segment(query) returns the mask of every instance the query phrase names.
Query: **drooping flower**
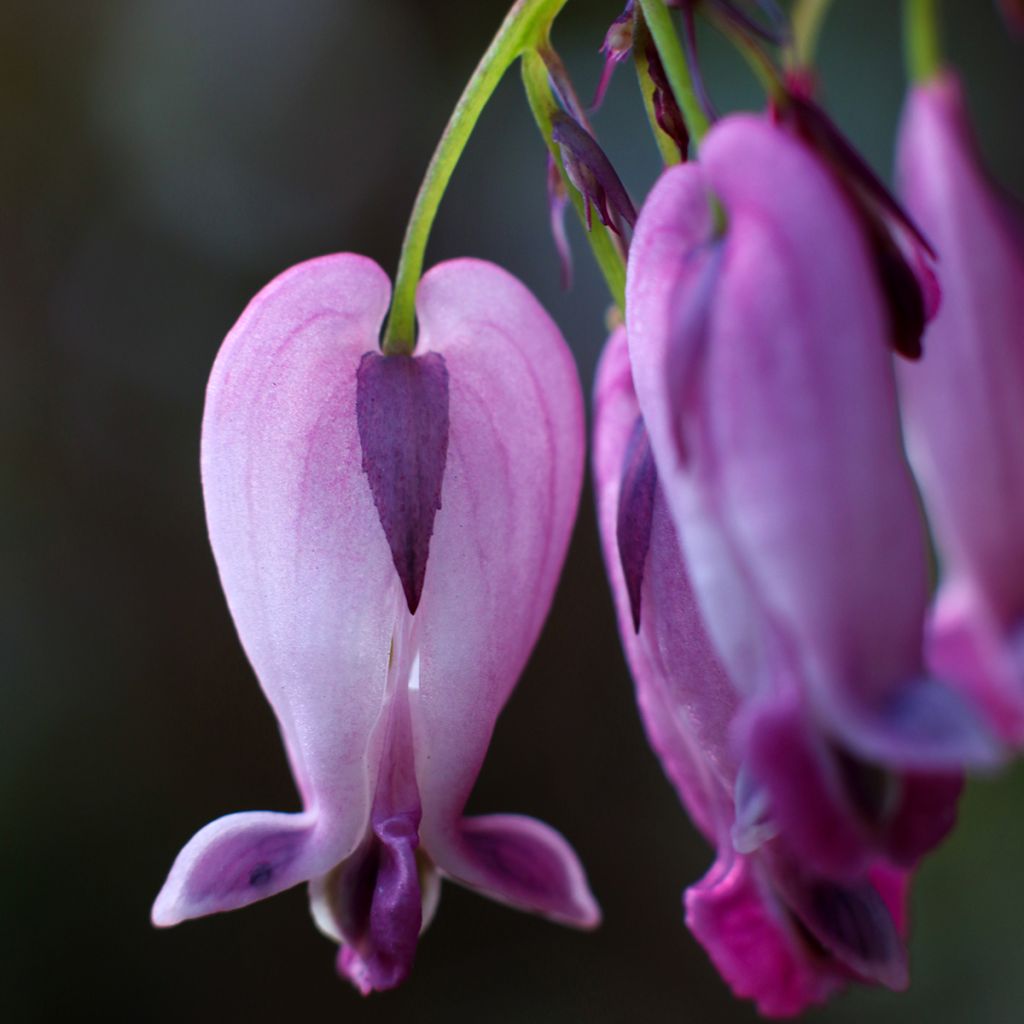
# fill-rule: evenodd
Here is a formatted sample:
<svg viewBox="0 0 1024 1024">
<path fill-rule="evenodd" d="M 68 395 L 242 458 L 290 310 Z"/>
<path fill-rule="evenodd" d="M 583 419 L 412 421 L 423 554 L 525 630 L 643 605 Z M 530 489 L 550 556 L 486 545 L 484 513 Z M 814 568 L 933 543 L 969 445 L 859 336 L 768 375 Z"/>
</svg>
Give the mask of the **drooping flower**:
<svg viewBox="0 0 1024 1024">
<path fill-rule="evenodd" d="M 952 824 L 960 768 L 993 761 L 993 741 L 957 695 L 923 668 L 922 637 L 928 594 L 925 538 L 911 478 L 903 457 L 885 312 L 864 238 L 843 193 L 810 150 L 780 127 L 750 115 L 720 121 L 702 144 L 700 162 L 667 170 L 644 205 L 630 257 L 627 285 L 627 328 L 636 389 L 658 471 L 710 635 L 744 701 L 737 728 L 744 756 L 736 841 L 742 852 L 755 847 L 766 817 L 803 858 L 832 877 L 857 875 L 878 853 L 907 866 L 939 840 Z"/>
<path fill-rule="evenodd" d="M 407 975 L 443 875 L 503 902 L 579 927 L 596 925 L 598 912 L 577 859 L 561 835 L 531 818 L 509 815 L 461 817 L 495 724 L 534 643 L 552 598 L 578 501 L 583 452 L 581 395 L 572 358 L 555 326 L 523 285 L 493 265 L 468 259 L 441 264 L 424 277 L 418 289 L 419 341 L 415 356 L 382 356 L 377 341 L 390 287 L 380 267 L 364 257 L 345 253 L 302 263 L 278 277 L 253 300 L 225 341 L 211 375 L 203 424 L 202 471 L 210 538 L 231 612 L 247 655 L 276 714 L 303 805 L 300 813 L 253 812 L 229 815 L 206 826 L 183 848 L 153 908 L 158 926 L 239 907 L 308 880 L 317 924 L 342 943 L 337 965 L 363 992 L 395 986 Z"/>
<path fill-rule="evenodd" d="M 940 250 L 944 302 L 927 335 L 927 354 L 918 366 L 900 367 L 899 384 L 909 451 L 940 552 L 942 582 L 930 632 L 930 654 L 934 670 L 956 678 L 987 711 L 995 728 L 1011 743 L 1024 745 L 1024 214 L 987 179 L 975 148 L 959 83 L 950 72 L 913 89 L 904 113 L 900 136 L 898 166 L 899 185 L 907 205 Z"/>
<path fill-rule="evenodd" d="M 766 835 L 758 848 L 745 855 L 733 849 L 740 759 L 733 736 L 743 697 L 729 679 L 704 628 L 663 492 L 659 484 L 631 379 L 625 335 L 621 329 L 613 335 L 600 364 L 596 386 L 594 434 L 594 468 L 601 535 L 621 633 L 648 737 L 692 819 L 716 849 L 716 860 L 703 879 L 685 892 L 686 921 L 736 995 L 754 1000 L 762 1013 L 773 1016 L 790 1015 L 822 1001 L 852 978 L 900 988 L 906 984 L 906 963 L 902 940 L 907 874 L 878 862 L 852 879 L 836 882 L 802 865 L 783 836 Z"/>
</svg>

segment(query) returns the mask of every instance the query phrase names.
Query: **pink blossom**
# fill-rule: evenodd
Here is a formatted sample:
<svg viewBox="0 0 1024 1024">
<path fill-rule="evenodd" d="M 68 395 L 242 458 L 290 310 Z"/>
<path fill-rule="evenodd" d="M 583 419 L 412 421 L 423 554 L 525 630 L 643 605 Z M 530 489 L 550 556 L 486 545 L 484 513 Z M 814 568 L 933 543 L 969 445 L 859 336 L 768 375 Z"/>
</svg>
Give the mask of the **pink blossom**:
<svg viewBox="0 0 1024 1024">
<path fill-rule="evenodd" d="M 183 849 L 153 907 L 158 926 L 242 906 L 308 880 L 316 923 L 341 943 L 338 968 L 364 992 L 400 984 L 411 967 L 419 934 L 435 909 L 442 875 L 510 905 L 579 927 L 593 927 L 600 916 L 576 857 L 562 836 L 534 819 L 511 815 L 461 817 L 496 722 L 536 639 L 551 602 L 576 510 L 582 471 L 584 414 L 573 358 L 553 323 L 521 284 L 494 265 L 465 259 L 436 266 L 418 289 L 419 341 L 415 356 L 382 357 L 377 343 L 391 288 L 381 268 L 365 257 L 344 253 L 302 263 L 276 278 L 255 298 L 225 340 L 211 375 L 203 424 L 202 476 L 211 542 L 238 634 L 277 718 L 304 809 L 298 813 L 249 812 L 229 815 L 206 826 Z"/>
<path fill-rule="evenodd" d="M 809 148 L 780 127 L 755 116 L 734 116 L 719 122 L 702 143 L 700 162 L 667 170 L 644 204 L 631 251 L 627 285 L 627 329 L 636 390 L 660 478 L 709 634 L 742 701 L 734 732 L 745 759 L 734 840 L 742 853 L 755 849 L 767 819 L 801 857 L 830 877 L 857 877 L 879 854 L 907 867 L 943 837 L 953 820 L 959 772 L 965 765 L 990 764 L 996 755 L 990 737 L 954 691 L 926 673 L 921 652 L 928 588 L 925 536 L 912 481 L 903 456 L 885 309 L 868 248 L 848 199 Z"/>
<path fill-rule="evenodd" d="M 744 699 L 727 675 L 704 627 L 663 491 L 659 487 L 631 379 L 624 332 L 620 329 L 610 340 L 598 372 L 595 406 L 594 470 L 601 535 L 621 633 L 649 740 L 694 822 L 716 848 L 716 860 L 703 879 L 686 890 L 686 921 L 736 995 L 754 1000 L 762 1014 L 788 1016 L 823 1001 L 853 978 L 900 988 L 906 985 L 906 959 L 902 942 L 906 873 L 877 862 L 855 877 L 836 882 L 801 864 L 784 836 L 765 831 L 757 848 L 744 855 L 734 848 L 742 758 L 733 737 Z"/>
<path fill-rule="evenodd" d="M 1019 208 L 986 177 L 972 138 L 960 85 L 951 73 L 913 88 L 904 113 L 899 142 L 898 181 L 907 206 L 939 248 L 944 302 L 926 337 L 926 354 L 919 366 L 900 368 L 899 381 L 908 447 L 939 549 L 943 579 L 930 632 L 932 669 L 954 678 L 986 709 L 994 726 L 1010 743 L 1024 744 L 1024 390 L 1024 219 Z"/>
</svg>

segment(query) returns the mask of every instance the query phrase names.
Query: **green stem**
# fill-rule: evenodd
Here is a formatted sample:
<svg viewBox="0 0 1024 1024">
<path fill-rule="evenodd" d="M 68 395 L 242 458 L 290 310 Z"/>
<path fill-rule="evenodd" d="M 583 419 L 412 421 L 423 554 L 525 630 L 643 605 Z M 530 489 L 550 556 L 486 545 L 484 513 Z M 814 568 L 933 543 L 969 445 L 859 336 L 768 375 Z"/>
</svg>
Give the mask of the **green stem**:
<svg viewBox="0 0 1024 1024">
<path fill-rule="evenodd" d="M 833 0 L 795 0 L 790 17 L 793 31 L 792 62 L 797 68 L 809 68 L 813 66 L 818 41 L 826 15 Z"/>
<path fill-rule="evenodd" d="M 940 74 L 942 66 L 938 10 L 938 0 L 904 0 L 904 23 L 905 57 L 909 76 L 916 83 L 924 83 Z"/>
<path fill-rule="evenodd" d="M 581 222 L 586 225 L 584 199 L 569 181 L 560 149 L 552 137 L 552 117 L 561 110 L 552 91 L 545 62 L 538 50 L 530 50 L 522 55 L 522 75 L 529 105 L 550 153 L 555 161 Z M 622 312 L 625 308 L 625 263 L 618 245 L 611 232 L 595 217 L 591 229 L 586 234 L 591 249 L 605 280 L 613 300 Z"/>
<path fill-rule="evenodd" d="M 662 0 L 638 0 L 645 21 L 653 39 L 666 74 L 690 135 L 695 144 L 699 145 L 709 127 L 708 119 L 700 103 L 684 51 L 670 14 Z"/>
<path fill-rule="evenodd" d="M 384 354 L 391 355 L 412 353 L 415 343 L 415 293 L 422 271 L 427 240 L 443 194 L 480 115 L 505 73 L 518 57 L 547 37 L 550 24 L 568 0 L 518 0 L 511 9 L 466 86 L 437 145 L 416 198 L 404 238 L 395 280 L 394 296 L 382 343 Z"/>
</svg>

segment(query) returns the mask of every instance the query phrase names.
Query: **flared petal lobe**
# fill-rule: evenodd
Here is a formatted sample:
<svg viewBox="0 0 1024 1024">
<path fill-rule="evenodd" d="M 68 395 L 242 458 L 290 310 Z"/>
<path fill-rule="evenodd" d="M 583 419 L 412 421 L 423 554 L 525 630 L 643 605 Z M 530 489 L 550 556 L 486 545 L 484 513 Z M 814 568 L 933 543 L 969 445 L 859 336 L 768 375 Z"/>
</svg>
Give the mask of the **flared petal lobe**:
<svg viewBox="0 0 1024 1024">
<path fill-rule="evenodd" d="M 940 250 L 944 304 L 928 332 L 926 356 L 917 367 L 899 367 L 900 394 L 911 461 L 919 481 L 940 554 L 942 577 L 939 606 L 932 628 L 935 667 L 953 674 L 981 701 L 1004 736 L 1017 744 L 1024 743 L 1024 584 L 1024 418 L 1024 237 L 1022 213 L 985 175 L 973 140 L 960 85 L 951 72 L 912 90 L 903 115 L 898 152 L 898 184 L 908 208 Z"/>
</svg>

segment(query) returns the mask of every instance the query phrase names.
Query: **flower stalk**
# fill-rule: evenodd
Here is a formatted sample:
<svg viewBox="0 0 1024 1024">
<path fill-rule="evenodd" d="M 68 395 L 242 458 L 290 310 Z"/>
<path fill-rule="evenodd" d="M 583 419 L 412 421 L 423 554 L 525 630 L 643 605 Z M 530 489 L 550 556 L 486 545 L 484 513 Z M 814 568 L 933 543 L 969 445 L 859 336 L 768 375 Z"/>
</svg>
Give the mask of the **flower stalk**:
<svg viewBox="0 0 1024 1024">
<path fill-rule="evenodd" d="M 909 76 L 914 83 L 923 84 L 935 78 L 942 70 L 942 56 L 939 27 L 938 0 L 905 0 L 904 16 L 905 58 Z"/>
<path fill-rule="evenodd" d="M 415 292 L 422 273 L 426 245 L 442 197 L 481 113 L 508 69 L 521 55 L 546 37 L 551 23 L 568 0 L 519 0 L 512 7 L 467 84 L 437 145 L 416 198 L 402 245 L 391 308 L 383 336 L 382 349 L 386 355 L 410 354 L 415 346 Z"/>
</svg>

